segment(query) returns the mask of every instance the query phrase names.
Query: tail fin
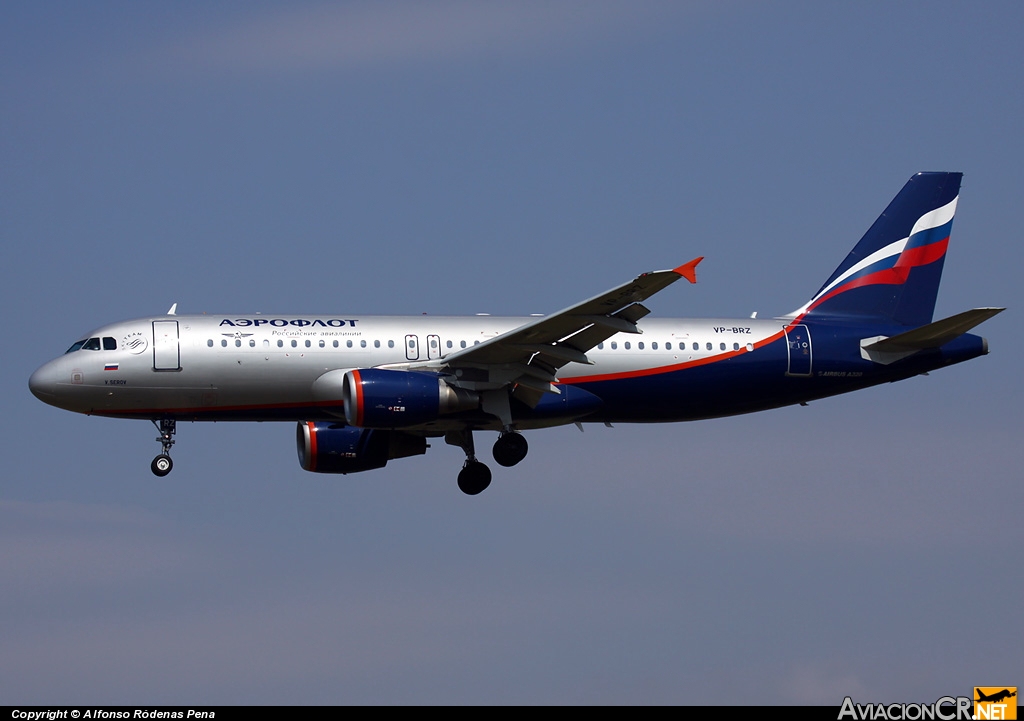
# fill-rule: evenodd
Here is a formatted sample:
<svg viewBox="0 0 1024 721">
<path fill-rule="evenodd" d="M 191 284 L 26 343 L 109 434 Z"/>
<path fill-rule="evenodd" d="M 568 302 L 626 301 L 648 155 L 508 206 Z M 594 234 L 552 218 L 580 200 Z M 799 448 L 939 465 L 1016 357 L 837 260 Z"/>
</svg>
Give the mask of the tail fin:
<svg viewBox="0 0 1024 721">
<path fill-rule="evenodd" d="M 842 263 L 807 304 L 793 314 L 797 317 L 847 317 L 895 323 L 912 327 L 924 325 L 931 322 L 958 196 L 962 173 L 944 172 L 921 172 L 910 179 Z"/>
</svg>

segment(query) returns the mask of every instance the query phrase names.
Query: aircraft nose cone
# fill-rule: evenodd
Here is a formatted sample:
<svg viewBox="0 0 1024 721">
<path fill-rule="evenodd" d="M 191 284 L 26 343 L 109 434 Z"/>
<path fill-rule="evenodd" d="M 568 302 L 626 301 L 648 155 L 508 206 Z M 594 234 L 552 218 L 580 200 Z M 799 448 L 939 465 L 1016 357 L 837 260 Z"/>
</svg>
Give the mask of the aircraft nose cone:
<svg viewBox="0 0 1024 721">
<path fill-rule="evenodd" d="M 56 378 L 51 364 L 46 364 L 35 371 L 31 376 L 29 380 L 29 387 L 32 393 L 39 399 L 51 404 L 55 397 Z"/>
</svg>

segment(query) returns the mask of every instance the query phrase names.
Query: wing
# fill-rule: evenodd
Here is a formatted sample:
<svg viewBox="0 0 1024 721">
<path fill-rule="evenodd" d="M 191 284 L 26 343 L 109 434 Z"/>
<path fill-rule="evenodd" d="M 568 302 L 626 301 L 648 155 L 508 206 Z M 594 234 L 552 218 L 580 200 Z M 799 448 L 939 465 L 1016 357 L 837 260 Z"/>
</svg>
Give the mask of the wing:
<svg viewBox="0 0 1024 721">
<path fill-rule="evenodd" d="M 651 312 L 640 303 L 682 277 L 692 283 L 696 282 L 695 268 L 704 258 L 699 257 L 674 269 L 645 273 L 622 285 L 551 315 L 536 320 L 471 347 L 446 356 L 441 362 L 443 368 L 462 371 L 459 384 L 480 389 L 514 385 L 516 396 L 533 407 L 545 393 L 560 393 L 554 385 L 557 370 L 570 362 L 591 364 L 585 353 L 601 342 L 619 332 L 640 333 L 636 322 Z"/>
</svg>

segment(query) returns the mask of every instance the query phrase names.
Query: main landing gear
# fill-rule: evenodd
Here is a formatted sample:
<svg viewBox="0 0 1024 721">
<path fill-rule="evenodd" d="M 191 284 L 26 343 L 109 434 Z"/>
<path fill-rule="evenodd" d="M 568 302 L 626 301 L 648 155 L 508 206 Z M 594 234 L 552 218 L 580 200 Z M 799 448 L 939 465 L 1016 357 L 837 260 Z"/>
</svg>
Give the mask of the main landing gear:
<svg viewBox="0 0 1024 721">
<path fill-rule="evenodd" d="M 462 447 L 466 454 L 466 461 L 458 476 L 458 487 L 468 495 L 477 495 L 486 489 L 490 484 L 492 477 L 490 469 L 476 458 L 472 430 L 448 432 L 445 439 L 448 444 Z M 511 467 L 523 460 L 528 453 L 528 443 L 522 435 L 508 427 L 499 437 L 491 451 L 497 463 L 505 467 Z"/>
<path fill-rule="evenodd" d="M 176 432 L 176 421 L 172 419 L 161 419 L 160 421 L 152 420 L 153 424 L 157 427 L 160 436 L 154 440 L 161 443 L 162 447 L 162 451 L 160 455 L 156 456 L 151 463 L 151 469 L 154 474 L 159 477 L 164 477 L 173 469 L 173 463 L 169 454 L 171 448 L 175 442 L 173 438 Z"/>
<path fill-rule="evenodd" d="M 458 486 L 466 495 L 477 495 L 487 488 L 490 484 L 492 477 L 490 469 L 483 463 L 476 460 L 475 457 L 468 457 L 458 476 Z"/>
<path fill-rule="evenodd" d="M 492 455 L 498 464 L 505 467 L 511 467 L 522 461 L 528 453 L 528 443 L 524 436 L 517 432 L 510 430 L 506 430 L 499 437 L 492 448 Z"/>
</svg>

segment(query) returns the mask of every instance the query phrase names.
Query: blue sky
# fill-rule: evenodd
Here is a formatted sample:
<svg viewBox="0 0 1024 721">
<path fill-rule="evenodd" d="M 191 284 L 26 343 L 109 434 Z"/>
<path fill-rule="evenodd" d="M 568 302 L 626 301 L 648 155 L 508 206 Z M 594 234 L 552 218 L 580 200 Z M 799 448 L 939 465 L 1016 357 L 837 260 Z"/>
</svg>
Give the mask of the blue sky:
<svg viewBox="0 0 1024 721">
<path fill-rule="evenodd" d="M 1019 3 L 520 3 L 5 3 L 0 10 L 0 285 L 11 350 L 4 364 L 0 506 L 0 699 L 5 703 L 809 703 L 924 701 L 1024 679 L 1020 656 L 1021 442 L 1019 286 L 1024 7 Z M 176 301 L 180 312 L 522 314 L 554 311 L 637 275 L 705 254 L 698 285 L 672 288 L 647 303 L 658 316 L 763 316 L 788 312 L 808 300 L 913 172 L 954 169 L 965 174 L 936 316 L 980 306 L 1010 307 L 984 326 L 990 356 L 888 387 L 752 416 L 690 424 L 556 429 L 530 435 L 531 456 L 472 499 L 454 486 L 462 453 L 446 445 L 363 476 L 319 477 L 298 468 L 291 424 L 186 424 L 179 428 L 174 474 L 156 481 L 147 468 L 158 447 L 150 424 L 75 416 L 41 404 L 26 389 L 29 373 L 92 328 L 114 320 L 161 313 Z"/>
</svg>

